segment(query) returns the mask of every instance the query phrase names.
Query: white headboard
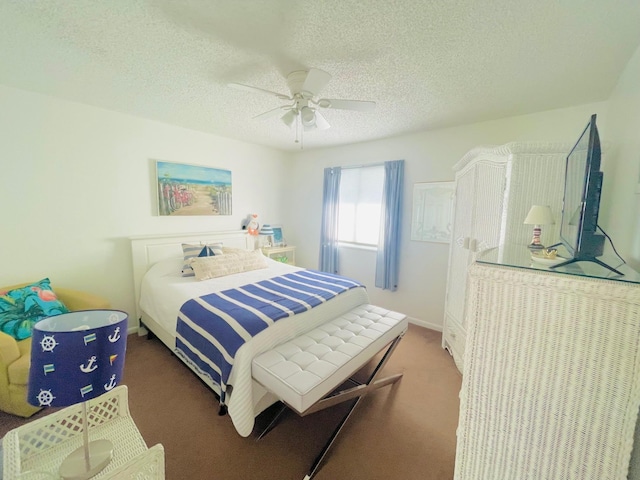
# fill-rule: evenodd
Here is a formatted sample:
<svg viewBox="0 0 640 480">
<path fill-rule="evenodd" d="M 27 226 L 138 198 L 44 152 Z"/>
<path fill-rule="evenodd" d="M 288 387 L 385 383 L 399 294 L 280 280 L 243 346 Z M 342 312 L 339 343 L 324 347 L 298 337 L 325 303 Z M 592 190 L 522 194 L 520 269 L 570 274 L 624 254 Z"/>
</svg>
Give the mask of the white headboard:
<svg viewBox="0 0 640 480">
<path fill-rule="evenodd" d="M 143 276 L 152 265 L 164 259 L 183 257 L 182 243 L 200 244 L 220 242 L 227 247 L 240 248 L 254 250 L 254 238 L 249 236 L 243 229 L 236 231 L 207 232 L 138 236 L 130 237 L 132 254 L 133 276 L 135 292 L 136 322 L 140 317 L 139 301 L 141 284 Z"/>
</svg>

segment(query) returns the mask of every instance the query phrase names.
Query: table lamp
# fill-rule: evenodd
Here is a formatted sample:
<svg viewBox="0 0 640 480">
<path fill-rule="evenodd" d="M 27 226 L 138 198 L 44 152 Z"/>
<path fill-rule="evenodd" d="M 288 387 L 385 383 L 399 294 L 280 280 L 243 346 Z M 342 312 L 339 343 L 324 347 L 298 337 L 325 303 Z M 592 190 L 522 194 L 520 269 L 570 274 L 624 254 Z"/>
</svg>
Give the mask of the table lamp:
<svg viewBox="0 0 640 480">
<path fill-rule="evenodd" d="M 125 312 L 114 310 L 88 310 L 67 313 L 45 318 L 34 325 L 32 336 L 31 361 L 28 390 L 28 402 L 37 406 L 68 406 L 82 403 L 82 419 L 83 445 L 71 453 L 62 463 L 58 473 L 62 479 L 82 480 L 90 478 L 105 468 L 112 458 L 113 446 L 109 440 L 102 439 L 89 442 L 89 424 L 87 418 L 87 401 L 112 390 L 122 379 L 126 346 L 128 316 Z"/>
<path fill-rule="evenodd" d="M 541 227 L 543 225 L 549 225 L 554 224 L 553 216 L 549 206 L 533 205 L 524 221 L 524 224 L 534 225 L 532 241 L 528 247 L 531 250 L 540 250 L 546 248 L 540 243 Z"/>
<path fill-rule="evenodd" d="M 267 237 L 266 241 L 268 246 L 271 246 L 273 242 L 272 238 L 274 234 L 273 228 L 268 224 L 264 224 L 261 228 L 259 232 L 259 235 Z"/>
</svg>

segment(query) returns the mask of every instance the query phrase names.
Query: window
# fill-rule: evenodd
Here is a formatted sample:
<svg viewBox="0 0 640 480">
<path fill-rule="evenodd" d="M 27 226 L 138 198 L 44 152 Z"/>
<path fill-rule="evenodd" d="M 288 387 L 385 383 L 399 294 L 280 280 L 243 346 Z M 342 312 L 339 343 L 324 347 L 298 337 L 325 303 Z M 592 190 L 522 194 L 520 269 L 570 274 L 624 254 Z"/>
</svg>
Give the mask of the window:
<svg viewBox="0 0 640 480">
<path fill-rule="evenodd" d="M 383 186 L 384 180 L 384 165 L 376 165 L 378 166 L 351 168 L 343 168 L 341 173 L 339 201 L 338 240 L 340 242 L 370 245 L 377 245 L 379 236 Z"/>
</svg>

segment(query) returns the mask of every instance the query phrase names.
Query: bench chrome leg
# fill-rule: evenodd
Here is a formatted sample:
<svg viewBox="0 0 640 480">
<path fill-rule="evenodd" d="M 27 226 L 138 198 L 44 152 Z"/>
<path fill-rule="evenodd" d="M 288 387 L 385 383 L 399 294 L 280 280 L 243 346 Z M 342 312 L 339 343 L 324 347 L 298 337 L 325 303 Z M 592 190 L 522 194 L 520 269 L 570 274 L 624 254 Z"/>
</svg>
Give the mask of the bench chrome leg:
<svg viewBox="0 0 640 480">
<path fill-rule="evenodd" d="M 319 454 L 314 461 L 309 472 L 304 480 L 310 480 L 316 473 L 326 455 L 362 398 L 369 392 L 384 386 L 395 383 L 402 377 L 402 374 L 397 374 L 382 379 L 376 380 L 377 375 L 382 369 L 395 349 L 397 345 L 402 338 L 402 334 L 393 340 L 387 349 L 383 357 L 373 371 L 366 383 L 350 389 L 346 391 L 319 401 L 304 413 L 304 416 L 312 411 L 317 411 L 347 400 L 354 397 L 357 397 L 349 409 L 347 413 L 340 422 L 327 442 Z M 318 405 L 323 404 L 320 408 L 314 409 Z"/>
<path fill-rule="evenodd" d="M 348 420 L 363 396 L 360 396 L 355 400 L 347 413 L 340 422 L 327 442 L 319 454 L 314 461 L 308 474 L 305 478 L 311 479 L 315 474 L 319 468 L 324 458 L 333 444 L 337 438 L 342 429 Z"/>
<path fill-rule="evenodd" d="M 366 382 L 361 384 L 351 379 L 347 380 L 357 385 L 355 386 L 326 397 L 320 400 L 303 412 L 299 412 L 294 409 L 300 416 L 304 416 L 349 400 L 353 400 L 353 403 L 346 414 L 342 419 L 314 461 L 309 472 L 302 480 L 310 480 L 316 473 L 329 450 L 334 443 L 344 426 L 361 400 L 370 392 L 382 387 L 395 383 L 402 377 L 402 374 L 396 374 L 385 378 L 377 379 L 378 375 L 387 362 L 393 352 L 402 338 L 404 334 L 401 334 L 388 344 L 387 349 L 379 363 L 376 366 Z M 258 440 L 265 436 L 275 425 L 288 406 L 283 401 L 282 405 L 263 432 L 259 435 Z"/>
<path fill-rule="evenodd" d="M 258 440 L 262 439 L 267 433 L 271 431 L 278 422 L 281 417 L 287 409 L 287 405 L 282 402 L 279 409 L 274 415 L 269 423 L 265 428 L 259 435 L 257 439 Z"/>
</svg>

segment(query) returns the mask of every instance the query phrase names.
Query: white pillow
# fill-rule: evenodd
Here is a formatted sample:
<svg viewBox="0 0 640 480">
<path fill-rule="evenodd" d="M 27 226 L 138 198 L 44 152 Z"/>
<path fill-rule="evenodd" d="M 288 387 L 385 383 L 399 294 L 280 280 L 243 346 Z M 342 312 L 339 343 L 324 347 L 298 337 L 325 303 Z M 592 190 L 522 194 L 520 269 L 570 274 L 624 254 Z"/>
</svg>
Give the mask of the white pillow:
<svg viewBox="0 0 640 480">
<path fill-rule="evenodd" d="M 205 280 L 247 271 L 269 267 L 260 249 L 255 251 L 243 253 L 227 253 L 220 255 L 205 257 L 197 257 L 190 259 L 190 265 L 193 269 L 197 280 Z"/>
<path fill-rule="evenodd" d="M 252 250 L 254 251 L 239 248 L 229 247 L 224 246 L 220 247 L 223 254 L 233 254 L 244 255 L 249 254 L 256 251 L 257 250 Z"/>
<path fill-rule="evenodd" d="M 166 276 L 181 276 L 181 268 L 183 265 L 183 257 L 173 257 L 167 259 L 161 260 L 153 264 L 147 271 L 146 275 L 155 277 Z"/>
<path fill-rule="evenodd" d="M 243 271 L 247 271 L 260 269 L 269 267 L 266 261 L 266 258 L 263 254 L 261 249 L 257 249 L 253 251 L 248 251 L 244 255 L 242 259 L 243 265 Z"/>
</svg>

